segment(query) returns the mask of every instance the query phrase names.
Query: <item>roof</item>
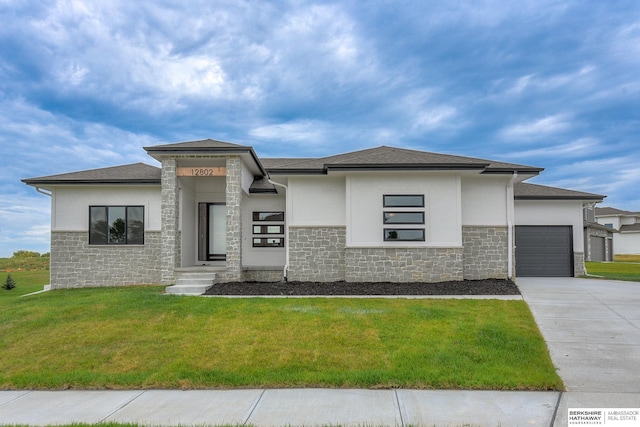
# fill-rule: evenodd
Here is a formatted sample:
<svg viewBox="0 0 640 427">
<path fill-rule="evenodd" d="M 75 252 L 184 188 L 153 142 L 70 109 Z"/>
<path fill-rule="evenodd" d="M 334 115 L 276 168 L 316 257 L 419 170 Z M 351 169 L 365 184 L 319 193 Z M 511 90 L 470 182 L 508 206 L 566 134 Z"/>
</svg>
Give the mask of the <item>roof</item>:
<svg viewBox="0 0 640 427">
<path fill-rule="evenodd" d="M 209 139 L 201 140 L 183 142 L 152 146 L 147 147 L 143 147 L 145 151 L 149 152 L 151 151 L 156 152 L 195 151 L 231 151 L 235 150 L 242 151 L 246 151 L 253 148 L 250 146 L 246 146 L 232 143 Z"/>
<path fill-rule="evenodd" d="M 161 184 L 161 169 L 157 167 L 141 163 L 135 163 L 126 165 L 81 171 L 48 176 L 38 177 L 25 179 L 21 180 L 28 185 L 83 184 L 157 184 Z"/>
<path fill-rule="evenodd" d="M 640 216 L 640 212 L 625 211 L 611 207 L 599 207 L 595 209 L 595 217 L 604 216 Z"/>
<path fill-rule="evenodd" d="M 589 193 L 566 189 L 527 183 L 518 183 L 514 185 L 514 198 L 517 200 L 598 200 L 602 200 L 607 196 L 591 193 Z"/>
<path fill-rule="evenodd" d="M 253 172 L 257 175 L 266 175 L 264 168 L 252 146 L 242 145 L 210 139 L 200 140 L 152 146 L 142 148 L 151 156 L 159 160 L 165 155 L 196 154 L 200 155 L 207 154 L 221 155 L 226 154 L 238 154 L 244 156 L 250 156 L 254 163 Z"/>
<path fill-rule="evenodd" d="M 640 223 L 636 223 L 634 224 L 629 224 L 623 225 L 621 226 L 619 231 L 622 232 L 631 232 L 640 231 Z"/>
<path fill-rule="evenodd" d="M 616 230 L 610 227 L 608 227 L 598 223 L 584 220 L 583 222 L 585 228 L 592 228 L 608 232 L 609 233 L 618 233 L 618 230 Z"/>
<path fill-rule="evenodd" d="M 475 158 L 405 149 L 385 146 L 320 158 L 293 158 L 263 159 L 263 163 L 268 171 L 273 174 L 289 174 L 293 173 L 310 174 L 325 174 L 330 170 L 465 170 L 463 169 L 478 170 L 484 173 L 504 173 L 523 172 L 537 174 L 543 170 L 542 168 Z"/>
</svg>

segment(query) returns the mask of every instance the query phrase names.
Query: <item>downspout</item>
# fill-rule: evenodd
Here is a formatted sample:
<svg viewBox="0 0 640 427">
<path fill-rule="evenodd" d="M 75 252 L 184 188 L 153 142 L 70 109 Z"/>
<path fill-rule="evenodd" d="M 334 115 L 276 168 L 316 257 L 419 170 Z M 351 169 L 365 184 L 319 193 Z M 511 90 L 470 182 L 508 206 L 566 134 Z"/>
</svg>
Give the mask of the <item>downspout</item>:
<svg viewBox="0 0 640 427">
<path fill-rule="evenodd" d="M 514 206 L 514 191 L 513 189 L 515 180 L 516 180 L 518 175 L 516 170 L 513 174 L 510 180 L 506 190 L 507 198 L 507 210 L 508 244 L 508 278 L 511 279 L 513 278 L 513 252 L 514 248 L 513 235 L 513 228 Z"/>
<path fill-rule="evenodd" d="M 286 281 L 288 276 L 289 260 L 289 227 L 288 212 L 287 208 L 287 215 L 285 215 L 285 263 L 284 269 L 283 273 Z M 288 197 L 288 186 L 271 180 L 270 178 L 267 178 L 268 182 L 275 186 L 281 187 L 285 189 L 286 197 Z"/>
</svg>

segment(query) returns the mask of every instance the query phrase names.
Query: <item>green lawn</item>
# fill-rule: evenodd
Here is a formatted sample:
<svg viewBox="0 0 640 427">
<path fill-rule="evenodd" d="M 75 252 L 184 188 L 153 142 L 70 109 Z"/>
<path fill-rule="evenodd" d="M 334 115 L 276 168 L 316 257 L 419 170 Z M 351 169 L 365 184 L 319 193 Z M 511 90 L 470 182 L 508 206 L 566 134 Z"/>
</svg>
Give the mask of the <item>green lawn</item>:
<svg viewBox="0 0 640 427">
<path fill-rule="evenodd" d="M 617 280 L 640 281 L 640 263 L 626 262 L 610 262 L 606 263 L 596 262 L 585 262 L 587 272 L 591 275 L 599 276 L 603 278 Z"/>
<path fill-rule="evenodd" d="M 532 390 L 560 390 L 563 386 L 550 360 L 546 346 L 524 301 L 472 300 L 344 299 L 303 298 L 299 299 L 240 299 L 175 297 L 162 295 L 163 287 L 135 287 L 59 290 L 21 298 L 4 298 L 0 302 L 0 389 L 198 388 L 257 387 L 379 387 Z"/>
<path fill-rule="evenodd" d="M 18 271 L 6 272 L 0 271 L 0 287 L 4 283 L 9 273 L 16 283 L 16 287 L 11 290 L 7 290 L 0 288 L 0 301 L 6 298 L 13 298 L 34 292 L 43 290 L 44 285 L 49 283 L 49 270 L 42 270 L 38 271 Z"/>
</svg>

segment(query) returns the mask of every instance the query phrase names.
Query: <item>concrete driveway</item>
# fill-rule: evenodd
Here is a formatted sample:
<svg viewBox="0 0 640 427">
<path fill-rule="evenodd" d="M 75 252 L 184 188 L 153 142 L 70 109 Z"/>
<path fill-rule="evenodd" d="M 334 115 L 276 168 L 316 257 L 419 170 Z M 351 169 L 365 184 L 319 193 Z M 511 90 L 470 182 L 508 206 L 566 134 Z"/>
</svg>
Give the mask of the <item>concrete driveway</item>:
<svg viewBox="0 0 640 427">
<path fill-rule="evenodd" d="M 566 425 L 566 408 L 640 408 L 640 283 L 592 279 L 568 278 L 518 278 L 516 281 L 547 343 L 552 360 L 565 384 L 567 390 L 562 399 L 555 425 Z"/>
</svg>

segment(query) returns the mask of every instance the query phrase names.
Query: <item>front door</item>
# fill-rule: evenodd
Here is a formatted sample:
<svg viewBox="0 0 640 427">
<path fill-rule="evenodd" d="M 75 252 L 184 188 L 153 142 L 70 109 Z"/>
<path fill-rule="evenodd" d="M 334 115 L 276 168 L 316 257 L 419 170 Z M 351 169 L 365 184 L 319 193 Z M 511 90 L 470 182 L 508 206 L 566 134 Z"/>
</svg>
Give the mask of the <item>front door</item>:
<svg viewBox="0 0 640 427">
<path fill-rule="evenodd" d="M 222 261 L 226 260 L 226 205 L 223 203 L 198 203 L 199 224 L 198 229 L 198 260 L 203 261 Z"/>
</svg>

